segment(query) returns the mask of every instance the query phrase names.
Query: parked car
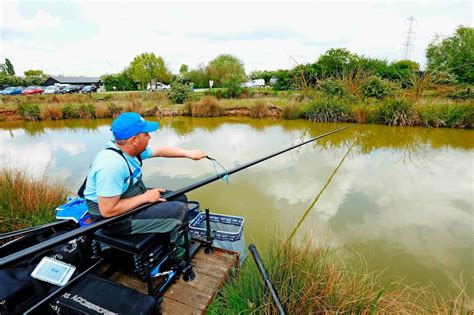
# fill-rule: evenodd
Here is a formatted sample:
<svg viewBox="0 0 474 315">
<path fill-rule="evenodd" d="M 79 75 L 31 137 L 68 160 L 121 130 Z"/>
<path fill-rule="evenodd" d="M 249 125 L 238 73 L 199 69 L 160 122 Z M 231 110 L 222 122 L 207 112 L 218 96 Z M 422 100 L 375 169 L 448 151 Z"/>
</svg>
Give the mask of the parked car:
<svg viewBox="0 0 474 315">
<path fill-rule="evenodd" d="M 62 95 L 63 94 L 70 94 L 79 92 L 82 88 L 82 86 L 76 85 L 69 85 L 65 87 L 61 90 Z"/>
<path fill-rule="evenodd" d="M 149 83 L 147 86 L 147 90 L 150 91 L 169 91 L 171 89 L 171 85 L 167 85 L 157 81 L 156 86 L 154 86 Z"/>
<path fill-rule="evenodd" d="M 21 87 L 8 87 L 2 91 L 1 92 L 2 95 L 18 95 L 22 94 L 23 88 Z"/>
<path fill-rule="evenodd" d="M 81 93 L 90 93 L 97 92 L 97 87 L 94 85 L 88 85 L 84 86 L 81 90 Z"/>
<path fill-rule="evenodd" d="M 251 88 L 252 86 L 252 82 L 250 81 L 246 82 L 244 82 L 240 84 L 240 87 L 245 88 Z"/>
<path fill-rule="evenodd" d="M 44 90 L 42 87 L 38 86 L 30 86 L 23 90 L 21 94 L 24 95 L 30 95 L 41 94 L 45 91 Z"/>
<path fill-rule="evenodd" d="M 59 86 L 51 85 L 52 86 L 47 86 L 44 91 L 43 93 L 46 94 L 60 94 L 61 92 L 61 90 Z"/>
</svg>

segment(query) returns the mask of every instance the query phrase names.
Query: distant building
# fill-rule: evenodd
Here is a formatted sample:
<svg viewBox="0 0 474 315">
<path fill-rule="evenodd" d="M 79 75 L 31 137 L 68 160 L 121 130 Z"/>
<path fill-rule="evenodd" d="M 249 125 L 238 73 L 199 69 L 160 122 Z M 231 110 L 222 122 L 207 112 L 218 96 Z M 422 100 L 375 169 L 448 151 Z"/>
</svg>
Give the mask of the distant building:
<svg viewBox="0 0 474 315">
<path fill-rule="evenodd" d="M 58 84 L 84 85 L 93 85 L 100 86 L 101 82 L 99 77 L 69 77 L 55 76 L 51 76 L 53 77 L 49 77 L 44 83 L 43 86 L 48 86 Z"/>
</svg>

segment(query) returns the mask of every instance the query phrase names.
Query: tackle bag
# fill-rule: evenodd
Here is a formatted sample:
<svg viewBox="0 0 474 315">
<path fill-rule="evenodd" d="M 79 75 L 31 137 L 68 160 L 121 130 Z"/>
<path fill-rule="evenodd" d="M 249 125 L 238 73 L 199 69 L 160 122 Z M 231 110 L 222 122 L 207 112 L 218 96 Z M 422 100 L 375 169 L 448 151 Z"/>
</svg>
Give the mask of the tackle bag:
<svg viewBox="0 0 474 315">
<path fill-rule="evenodd" d="M 119 314 L 152 314 L 156 312 L 156 300 L 152 297 L 126 287 L 117 283 L 89 274 L 80 280 L 60 296 L 52 299 L 49 304 L 53 312 L 57 314 Z"/>
</svg>

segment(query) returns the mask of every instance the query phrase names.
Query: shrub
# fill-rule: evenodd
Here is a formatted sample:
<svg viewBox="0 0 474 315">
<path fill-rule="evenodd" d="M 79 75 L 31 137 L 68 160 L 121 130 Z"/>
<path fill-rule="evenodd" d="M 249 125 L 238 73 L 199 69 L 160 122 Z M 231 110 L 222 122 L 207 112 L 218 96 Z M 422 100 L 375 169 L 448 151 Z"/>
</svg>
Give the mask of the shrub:
<svg viewBox="0 0 474 315">
<path fill-rule="evenodd" d="M 223 107 L 219 106 L 218 102 L 216 98 L 211 96 L 207 96 L 196 102 L 191 102 L 186 105 L 187 111 L 191 116 L 196 117 L 213 117 L 220 116 L 224 113 Z"/>
<path fill-rule="evenodd" d="M 85 103 L 87 104 L 81 104 L 78 108 L 78 112 L 80 117 L 83 118 L 96 118 L 96 107 L 95 105 L 90 103 Z"/>
<path fill-rule="evenodd" d="M 474 124 L 474 104 L 470 103 L 471 104 L 451 104 L 445 107 L 443 111 L 444 111 L 446 119 L 446 126 L 453 128 L 472 128 Z"/>
<path fill-rule="evenodd" d="M 354 118 L 356 122 L 362 124 L 367 123 L 369 117 L 369 113 L 368 108 L 362 105 L 358 105 L 360 106 L 356 106 L 353 111 Z"/>
<path fill-rule="evenodd" d="M 236 77 L 237 76 L 233 76 L 227 80 L 224 85 L 225 89 L 226 88 L 223 94 L 225 98 L 236 98 L 241 96 L 243 90 L 241 86 L 240 87 L 241 82 L 240 78 Z"/>
<path fill-rule="evenodd" d="M 361 87 L 361 92 L 364 97 L 374 97 L 378 99 L 382 99 L 392 94 L 392 88 L 390 83 L 376 76 L 371 76 L 362 82 Z"/>
<path fill-rule="evenodd" d="M 317 122 L 344 122 L 353 120 L 352 113 L 350 107 L 343 100 L 335 98 L 327 98 L 325 99 L 317 100 L 312 103 L 309 108 L 305 115 L 308 119 Z"/>
<path fill-rule="evenodd" d="M 76 106 L 72 104 L 65 104 L 62 108 L 62 114 L 64 119 L 73 119 L 78 118 L 80 117 L 79 112 L 77 106 Z"/>
<path fill-rule="evenodd" d="M 266 116 L 267 116 L 268 105 L 263 101 L 261 100 L 257 100 L 254 104 L 249 107 L 250 117 L 255 118 L 262 118 Z"/>
<path fill-rule="evenodd" d="M 169 98 L 175 103 L 178 104 L 182 104 L 187 100 L 190 98 L 192 92 L 191 91 L 190 87 L 187 85 L 182 84 L 178 83 L 175 83 L 172 87 L 172 88 L 168 93 Z"/>
<path fill-rule="evenodd" d="M 319 82 L 318 86 L 320 91 L 324 93 L 325 95 L 330 96 L 342 96 L 340 97 L 347 95 L 348 93 L 344 86 L 338 81 L 331 79 L 326 79 L 328 80 L 323 80 Z"/>
<path fill-rule="evenodd" d="M 296 119 L 300 118 L 302 115 L 301 104 L 299 104 L 295 102 L 292 102 L 283 108 L 282 114 L 282 118 L 285 119 L 289 120 Z"/>
<path fill-rule="evenodd" d="M 41 118 L 44 120 L 59 120 L 63 118 L 62 112 L 60 108 L 56 106 L 50 106 L 43 109 L 43 111 L 41 113 Z"/>
<path fill-rule="evenodd" d="M 18 105 L 19 114 L 26 120 L 31 120 L 36 121 L 41 119 L 41 112 L 38 104 L 24 103 Z"/>
<path fill-rule="evenodd" d="M 392 99 L 384 102 L 378 106 L 377 111 L 377 115 L 378 121 L 384 124 L 389 125 L 394 125 L 403 126 L 412 125 L 413 123 L 412 113 L 413 109 L 413 104 L 406 100 L 400 99 Z"/>
</svg>

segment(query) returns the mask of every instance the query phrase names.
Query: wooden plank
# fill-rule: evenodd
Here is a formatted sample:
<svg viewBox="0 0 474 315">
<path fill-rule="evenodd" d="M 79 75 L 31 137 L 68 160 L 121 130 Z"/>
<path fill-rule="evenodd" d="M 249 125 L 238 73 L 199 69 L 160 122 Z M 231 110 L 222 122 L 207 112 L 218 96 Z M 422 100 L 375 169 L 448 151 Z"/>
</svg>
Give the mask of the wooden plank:
<svg viewBox="0 0 474 315">
<path fill-rule="evenodd" d="M 175 301 L 175 300 L 165 297 L 163 298 L 163 302 L 161 305 L 161 309 L 163 314 L 187 314 L 194 315 L 203 314 L 202 310 L 197 309 L 185 304 Z"/>
<path fill-rule="evenodd" d="M 205 254 L 203 249 L 200 249 L 193 258 L 193 269 L 196 274 L 196 280 L 189 282 L 185 282 L 181 278 L 164 293 L 163 308 L 163 314 L 195 314 L 190 311 L 195 310 L 204 313 L 219 289 L 230 274 L 232 268 L 237 267 L 239 262 L 238 258 L 238 254 L 232 252 L 224 251 L 217 249 L 210 255 Z M 180 303 L 191 308 L 187 311 L 181 311 L 179 304 L 175 310 L 176 303 Z"/>
<path fill-rule="evenodd" d="M 207 306 L 209 302 L 213 295 L 213 291 L 209 291 L 199 290 L 183 284 L 178 282 L 167 289 L 164 294 L 164 297 L 174 300 L 192 307 L 197 309 L 204 310 Z"/>
<path fill-rule="evenodd" d="M 193 281 L 187 282 L 183 282 L 185 281 L 181 277 L 177 282 L 181 283 L 193 288 L 200 290 L 207 290 L 214 291 L 218 289 L 219 280 L 221 279 L 214 277 L 198 272 L 195 271 L 196 277 Z"/>
</svg>

